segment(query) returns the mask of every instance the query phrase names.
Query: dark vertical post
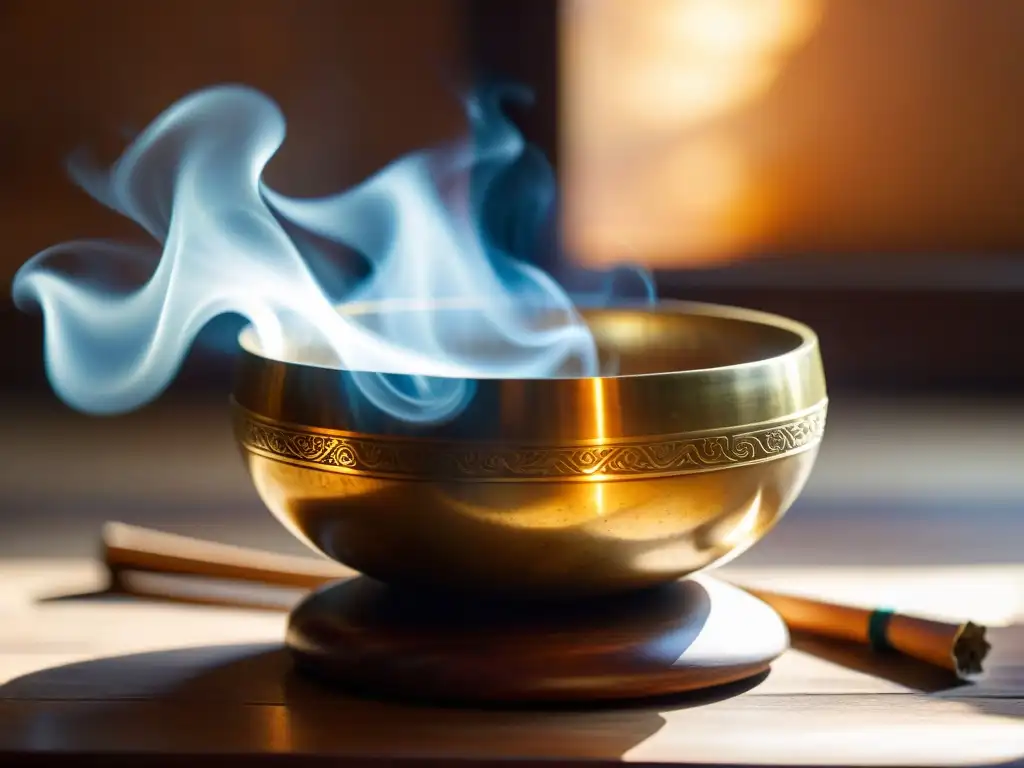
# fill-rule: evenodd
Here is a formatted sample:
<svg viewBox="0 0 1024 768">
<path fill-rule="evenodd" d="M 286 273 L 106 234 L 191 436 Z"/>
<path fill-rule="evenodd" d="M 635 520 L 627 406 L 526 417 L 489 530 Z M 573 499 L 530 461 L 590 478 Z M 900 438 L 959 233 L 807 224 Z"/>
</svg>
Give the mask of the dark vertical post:
<svg viewBox="0 0 1024 768">
<path fill-rule="evenodd" d="M 526 141 L 543 153 L 557 177 L 559 140 L 559 2 L 555 0 L 464 0 L 468 57 L 473 77 L 483 81 L 512 83 L 529 88 L 533 94 L 532 105 L 505 104 L 506 114 L 516 124 Z M 520 243 L 512 249 L 514 254 L 558 276 L 560 269 L 560 229 L 556 209 L 542 225 L 541 231 L 530 237 L 525 247 Z"/>
<path fill-rule="evenodd" d="M 543 150 L 553 166 L 557 168 L 558 133 L 558 83 L 559 79 L 558 30 L 559 6 L 558 0 L 466 0 L 467 35 L 471 66 L 476 74 L 522 84 L 534 91 L 535 101 L 531 107 L 512 112 L 512 116 L 528 141 Z"/>
</svg>

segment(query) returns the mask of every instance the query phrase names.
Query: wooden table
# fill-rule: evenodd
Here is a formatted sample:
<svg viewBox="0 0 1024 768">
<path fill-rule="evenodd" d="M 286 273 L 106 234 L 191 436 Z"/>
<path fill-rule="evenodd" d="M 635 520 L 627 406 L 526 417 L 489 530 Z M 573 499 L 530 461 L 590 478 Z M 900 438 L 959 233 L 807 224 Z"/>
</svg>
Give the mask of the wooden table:
<svg viewBox="0 0 1024 768">
<path fill-rule="evenodd" d="M 906 660 L 881 658 L 851 647 L 799 639 L 764 678 L 715 693 L 620 707 L 513 711 L 440 709 L 352 698 L 295 676 L 281 647 L 285 613 L 277 609 L 295 596 L 275 593 L 267 609 L 245 609 L 172 603 L 90 594 L 104 585 L 101 569 L 85 559 L 7 561 L 0 566 L 0 765 L 31 763 L 76 764 L 88 757 L 103 765 L 185 765 L 214 754 L 221 763 L 372 765 L 397 762 L 476 765 L 581 764 L 926 765 L 1024 764 L 1024 626 L 1010 626 L 1024 619 L 1024 566 L 879 569 L 730 569 L 733 579 L 857 602 L 881 601 L 942 616 L 969 617 L 995 625 L 990 672 L 976 684 L 955 687 L 942 673 Z"/>
</svg>

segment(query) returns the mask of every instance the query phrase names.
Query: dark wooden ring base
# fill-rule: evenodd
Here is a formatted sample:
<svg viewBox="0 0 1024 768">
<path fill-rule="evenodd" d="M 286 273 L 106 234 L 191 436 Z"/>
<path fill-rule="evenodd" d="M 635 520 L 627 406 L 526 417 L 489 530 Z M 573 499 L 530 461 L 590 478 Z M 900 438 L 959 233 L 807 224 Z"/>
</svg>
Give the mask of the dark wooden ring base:
<svg viewBox="0 0 1024 768">
<path fill-rule="evenodd" d="M 789 635 L 780 617 L 763 602 L 732 586 L 700 574 L 653 591 L 562 603 L 505 603 L 406 593 L 362 577 L 332 584 L 310 595 L 292 612 L 286 640 L 301 670 L 323 679 L 383 696 L 469 702 L 573 702 L 661 696 L 736 682 L 763 672 L 788 647 Z"/>
</svg>

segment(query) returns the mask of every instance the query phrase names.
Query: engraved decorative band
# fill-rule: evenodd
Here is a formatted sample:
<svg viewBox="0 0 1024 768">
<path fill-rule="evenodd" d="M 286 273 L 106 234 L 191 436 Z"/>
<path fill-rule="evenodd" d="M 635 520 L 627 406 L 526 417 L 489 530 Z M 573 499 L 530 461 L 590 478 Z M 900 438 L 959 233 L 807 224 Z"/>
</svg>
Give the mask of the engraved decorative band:
<svg viewBox="0 0 1024 768">
<path fill-rule="evenodd" d="M 614 441 L 594 445 L 540 446 L 448 442 L 375 437 L 278 424 L 263 419 L 239 407 L 235 408 L 237 438 L 248 451 L 269 458 L 338 473 L 414 479 L 566 480 L 594 478 L 622 478 L 684 474 L 759 463 L 806 450 L 820 442 L 824 431 L 827 404 L 823 403 L 810 411 L 768 424 L 729 430 Z"/>
</svg>

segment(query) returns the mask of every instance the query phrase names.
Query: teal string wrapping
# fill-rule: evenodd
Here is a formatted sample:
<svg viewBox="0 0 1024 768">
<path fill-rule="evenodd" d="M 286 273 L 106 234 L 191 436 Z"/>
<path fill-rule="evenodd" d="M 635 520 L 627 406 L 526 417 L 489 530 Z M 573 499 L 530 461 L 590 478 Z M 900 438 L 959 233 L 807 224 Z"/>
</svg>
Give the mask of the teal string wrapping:
<svg viewBox="0 0 1024 768">
<path fill-rule="evenodd" d="M 888 638 L 888 630 L 891 618 L 894 612 L 890 609 L 875 609 L 869 616 L 868 625 L 868 640 L 871 647 L 877 651 L 882 651 L 893 650 Z"/>
</svg>

